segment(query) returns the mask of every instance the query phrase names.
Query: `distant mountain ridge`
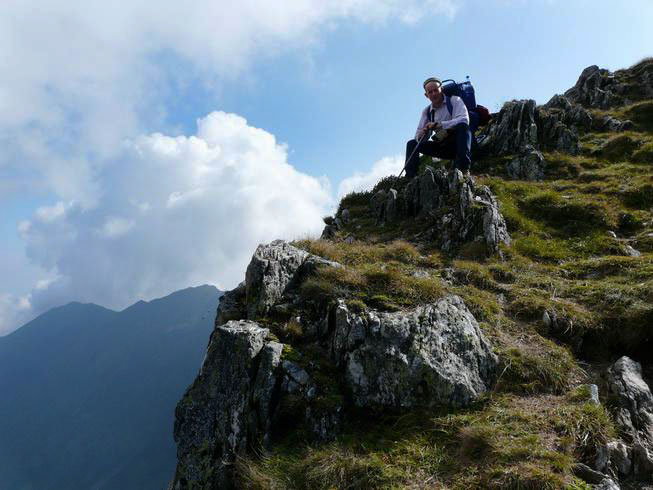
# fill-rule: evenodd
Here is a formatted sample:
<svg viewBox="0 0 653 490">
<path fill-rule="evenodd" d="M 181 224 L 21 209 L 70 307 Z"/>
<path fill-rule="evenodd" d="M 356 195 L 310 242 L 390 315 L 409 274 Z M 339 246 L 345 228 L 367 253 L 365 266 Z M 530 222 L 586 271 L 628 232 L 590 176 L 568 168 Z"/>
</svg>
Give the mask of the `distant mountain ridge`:
<svg viewBox="0 0 653 490">
<path fill-rule="evenodd" d="M 199 369 L 221 292 L 212 286 L 204 285 L 185 289 L 148 302 L 140 301 L 119 312 L 96 305 L 74 302 L 50 310 L 0 340 L 0 488 L 12 490 L 76 488 L 80 489 L 157 489 L 165 486 L 174 468 L 175 452 L 171 432 L 176 402 Z"/>
</svg>

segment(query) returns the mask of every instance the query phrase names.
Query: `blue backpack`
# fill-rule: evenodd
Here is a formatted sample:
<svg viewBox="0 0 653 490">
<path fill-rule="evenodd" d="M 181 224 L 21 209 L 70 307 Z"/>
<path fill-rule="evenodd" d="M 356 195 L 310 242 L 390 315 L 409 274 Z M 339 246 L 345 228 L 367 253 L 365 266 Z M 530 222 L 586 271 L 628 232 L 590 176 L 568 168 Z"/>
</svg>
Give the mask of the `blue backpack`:
<svg viewBox="0 0 653 490">
<path fill-rule="evenodd" d="M 476 103 L 474 87 L 467 76 L 466 82 L 458 83 L 452 79 L 447 79 L 442 82 L 442 91 L 447 99 L 454 95 L 460 97 L 463 101 L 468 110 L 470 121 L 470 129 L 474 132 L 481 126 L 486 124 L 490 118 L 488 109 Z M 447 105 L 450 115 L 452 111 L 450 102 L 447 100 Z"/>
</svg>

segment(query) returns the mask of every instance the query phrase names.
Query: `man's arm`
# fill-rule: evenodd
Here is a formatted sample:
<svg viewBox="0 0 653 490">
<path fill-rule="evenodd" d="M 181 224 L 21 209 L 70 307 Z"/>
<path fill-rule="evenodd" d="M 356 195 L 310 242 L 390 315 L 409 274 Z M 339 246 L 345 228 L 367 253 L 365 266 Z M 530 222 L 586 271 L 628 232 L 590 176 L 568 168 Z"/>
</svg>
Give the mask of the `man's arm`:
<svg viewBox="0 0 653 490">
<path fill-rule="evenodd" d="M 426 125 L 428 121 L 428 106 L 427 108 L 423 110 L 419 121 L 415 135 L 415 139 L 418 140 L 420 139 L 423 133 L 423 130 Z"/>
<path fill-rule="evenodd" d="M 452 118 L 446 121 L 442 121 L 442 127 L 445 129 L 449 129 L 461 123 L 469 124 L 469 115 L 466 107 L 462 99 L 456 96 L 451 96 L 452 110 Z"/>
</svg>

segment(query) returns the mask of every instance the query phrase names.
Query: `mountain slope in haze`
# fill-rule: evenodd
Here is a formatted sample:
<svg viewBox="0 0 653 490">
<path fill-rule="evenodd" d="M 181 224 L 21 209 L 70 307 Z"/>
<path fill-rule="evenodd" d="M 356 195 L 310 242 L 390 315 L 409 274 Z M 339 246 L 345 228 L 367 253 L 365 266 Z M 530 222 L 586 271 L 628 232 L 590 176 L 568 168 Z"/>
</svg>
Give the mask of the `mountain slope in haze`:
<svg viewBox="0 0 653 490">
<path fill-rule="evenodd" d="M 202 360 L 220 291 L 210 285 L 180 290 L 166 297 L 148 302 L 141 301 L 118 313 L 93 304 L 72 303 L 48 311 L 0 341 L 0 488 L 14 490 L 76 488 L 160 489 L 165 486 L 175 465 L 175 448 L 171 433 L 176 402 L 196 374 Z"/>
</svg>

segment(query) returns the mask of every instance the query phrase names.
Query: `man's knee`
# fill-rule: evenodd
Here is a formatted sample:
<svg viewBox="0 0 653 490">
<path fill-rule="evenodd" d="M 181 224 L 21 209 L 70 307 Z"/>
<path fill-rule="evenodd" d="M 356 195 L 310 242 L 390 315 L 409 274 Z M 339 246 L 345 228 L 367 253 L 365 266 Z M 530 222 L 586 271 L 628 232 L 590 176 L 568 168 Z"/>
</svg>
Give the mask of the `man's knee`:
<svg viewBox="0 0 653 490">
<path fill-rule="evenodd" d="M 455 131 L 459 131 L 466 132 L 470 130 L 470 128 L 469 124 L 462 122 L 451 128 L 455 130 Z"/>
</svg>

